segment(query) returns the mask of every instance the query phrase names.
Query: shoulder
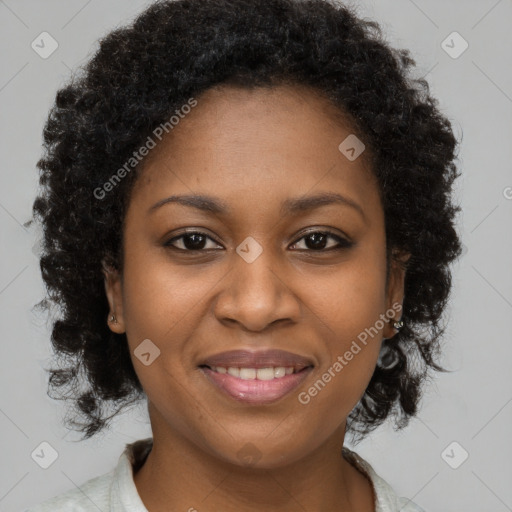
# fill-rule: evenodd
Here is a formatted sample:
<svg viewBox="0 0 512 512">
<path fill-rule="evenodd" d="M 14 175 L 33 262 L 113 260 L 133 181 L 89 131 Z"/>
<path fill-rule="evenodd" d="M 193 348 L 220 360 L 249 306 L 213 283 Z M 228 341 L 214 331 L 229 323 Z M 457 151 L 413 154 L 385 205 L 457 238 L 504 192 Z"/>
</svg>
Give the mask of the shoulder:
<svg viewBox="0 0 512 512">
<path fill-rule="evenodd" d="M 343 456 L 368 478 L 372 484 L 375 496 L 375 512 L 426 512 L 411 500 L 405 497 L 398 496 L 388 482 L 387 482 L 377 474 L 371 465 L 359 455 L 343 446 Z"/>
<path fill-rule="evenodd" d="M 34 506 L 24 510 L 24 512 L 49 512 L 62 511 L 85 512 L 103 510 L 109 510 L 110 504 L 110 492 L 113 479 L 114 471 L 112 471 L 103 475 L 90 479 L 78 488 L 72 489 L 42 502 Z"/>
<path fill-rule="evenodd" d="M 147 511 L 138 494 L 133 478 L 134 471 L 143 463 L 152 446 L 152 438 L 146 438 L 127 445 L 118 460 L 117 466 L 109 472 L 89 480 L 77 487 L 27 509 L 22 512 L 87 512 L 110 511 L 114 512 L 127 510 L 145 512 Z"/>
</svg>

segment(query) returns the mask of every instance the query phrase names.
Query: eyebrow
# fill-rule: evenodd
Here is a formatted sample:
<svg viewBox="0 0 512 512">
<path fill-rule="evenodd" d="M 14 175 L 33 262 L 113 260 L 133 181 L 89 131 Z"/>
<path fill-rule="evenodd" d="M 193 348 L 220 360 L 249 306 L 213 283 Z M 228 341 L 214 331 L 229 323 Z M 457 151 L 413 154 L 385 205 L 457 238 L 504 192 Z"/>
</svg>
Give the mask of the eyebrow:
<svg viewBox="0 0 512 512">
<path fill-rule="evenodd" d="M 361 206 L 353 200 L 347 197 L 337 193 L 329 193 L 327 192 L 314 195 L 284 200 L 280 210 L 280 215 L 289 215 L 312 210 L 324 206 L 334 204 L 339 204 L 353 208 L 366 220 L 365 214 Z M 223 201 L 217 198 L 205 195 L 192 194 L 190 195 L 173 195 L 163 199 L 151 206 L 148 212 L 150 213 L 167 204 L 175 203 L 194 208 L 209 213 L 216 215 L 232 214 L 232 209 Z"/>
</svg>

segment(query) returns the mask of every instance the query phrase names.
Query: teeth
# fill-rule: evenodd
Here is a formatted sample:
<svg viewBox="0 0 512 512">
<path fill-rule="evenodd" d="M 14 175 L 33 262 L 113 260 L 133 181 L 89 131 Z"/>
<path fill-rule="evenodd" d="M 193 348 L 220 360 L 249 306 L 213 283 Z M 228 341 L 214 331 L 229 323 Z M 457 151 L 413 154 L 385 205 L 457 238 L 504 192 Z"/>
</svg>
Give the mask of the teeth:
<svg viewBox="0 0 512 512">
<path fill-rule="evenodd" d="M 241 368 L 239 372 L 239 377 L 242 379 L 247 380 L 251 379 L 251 380 L 256 378 L 257 373 L 256 369 L 252 368 Z"/>
<path fill-rule="evenodd" d="M 238 377 L 240 376 L 240 368 L 234 367 L 229 367 L 227 370 L 227 372 L 228 374 L 233 376 Z"/>
<path fill-rule="evenodd" d="M 281 378 L 285 376 L 294 373 L 294 367 L 270 367 L 257 369 L 253 368 L 223 367 L 212 367 L 213 370 L 222 374 L 226 374 L 245 380 L 271 380 L 275 378 Z"/>
<path fill-rule="evenodd" d="M 258 380 L 271 380 L 275 378 L 276 377 L 275 373 L 275 369 L 271 367 L 267 368 L 263 368 L 259 369 L 255 372 Z"/>
<path fill-rule="evenodd" d="M 278 367 L 274 369 L 274 375 L 276 378 L 280 378 L 285 376 L 286 368 L 284 367 Z"/>
</svg>

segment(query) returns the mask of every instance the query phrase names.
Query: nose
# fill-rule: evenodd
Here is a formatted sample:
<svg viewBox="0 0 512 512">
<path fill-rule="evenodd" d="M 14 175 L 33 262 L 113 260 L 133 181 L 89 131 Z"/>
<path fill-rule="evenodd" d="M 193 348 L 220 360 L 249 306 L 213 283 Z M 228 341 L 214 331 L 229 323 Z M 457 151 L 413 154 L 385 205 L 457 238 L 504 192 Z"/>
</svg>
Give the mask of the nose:
<svg viewBox="0 0 512 512">
<path fill-rule="evenodd" d="M 219 321 L 226 324 L 236 323 L 248 331 L 261 332 L 274 323 L 297 323 L 301 313 L 300 301 L 294 292 L 289 269 L 285 271 L 282 266 L 277 265 L 270 252 L 264 250 L 257 259 L 249 263 L 237 254 L 234 255 L 235 259 L 233 266 L 223 283 L 224 287 L 220 293 L 215 304 L 215 314 Z"/>
</svg>

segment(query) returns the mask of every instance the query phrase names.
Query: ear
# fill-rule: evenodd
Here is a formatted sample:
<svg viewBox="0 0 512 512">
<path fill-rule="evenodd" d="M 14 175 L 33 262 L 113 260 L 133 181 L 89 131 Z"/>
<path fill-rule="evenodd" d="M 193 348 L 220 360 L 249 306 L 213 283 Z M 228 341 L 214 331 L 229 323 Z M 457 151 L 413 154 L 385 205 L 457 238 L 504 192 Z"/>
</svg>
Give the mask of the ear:
<svg viewBox="0 0 512 512">
<path fill-rule="evenodd" d="M 391 259 L 386 298 L 386 311 L 394 311 L 394 314 L 385 325 L 382 336 L 386 339 L 392 338 L 398 331 L 393 327 L 393 323 L 401 319 L 404 296 L 404 287 L 407 264 L 411 254 L 406 252 L 393 251 L 393 255 Z"/>
<path fill-rule="evenodd" d="M 102 261 L 102 269 L 105 280 L 105 290 L 110 309 L 107 320 L 109 327 L 114 333 L 121 334 L 125 332 L 125 325 L 123 312 L 122 291 L 122 281 L 119 271 Z M 115 320 L 111 320 L 112 314 L 115 318 Z"/>
</svg>

